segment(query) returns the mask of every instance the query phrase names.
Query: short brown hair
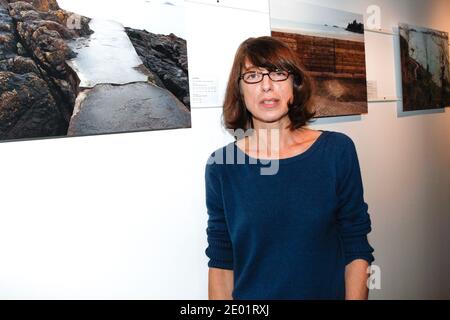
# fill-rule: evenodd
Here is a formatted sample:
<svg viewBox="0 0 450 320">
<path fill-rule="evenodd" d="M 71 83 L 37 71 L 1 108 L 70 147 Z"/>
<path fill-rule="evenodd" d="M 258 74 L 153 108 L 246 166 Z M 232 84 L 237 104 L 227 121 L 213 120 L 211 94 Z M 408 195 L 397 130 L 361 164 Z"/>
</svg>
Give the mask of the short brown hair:
<svg viewBox="0 0 450 320">
<path fill-rule="evenodd" d="M 303 69 L 303 67 L 296 53 L 286 44 L 272 37 L 266 36 L 255 38 L 250 38 L 246 40 L 241 44 L 236 53 L 227 86 L 223 109 L 223 120 L 225 128 L 234 130 L 239 129 L 246 130 L 253 127 L 252 115 L 248 111 L 241 93 L 239 84 L 241 72 L 245 65 L 246 58 L 255 66 L 265 68 L 269 71 L 279 69 L 290 71 L 294 77 L 293 102 L 287 107 L 289 108 L 288 115 L 291 122 L 289 129 L 293 130 L 298 129 L 307 124 L 314 115 L 311 111 L 308 103 L 312 94 L 311 82 Z"/>
</svg>

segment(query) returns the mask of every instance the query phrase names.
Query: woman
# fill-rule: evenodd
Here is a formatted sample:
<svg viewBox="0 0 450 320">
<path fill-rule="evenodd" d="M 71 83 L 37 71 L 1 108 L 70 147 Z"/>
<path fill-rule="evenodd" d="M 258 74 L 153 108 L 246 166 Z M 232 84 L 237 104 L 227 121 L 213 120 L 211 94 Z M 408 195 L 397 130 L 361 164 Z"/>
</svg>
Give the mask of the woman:
<svg viewBox="0 0 450 320">
<path fill-rule="evenodd" d="M 311 87 L 296 55 L 288 46 L 270 36 L 245 40 L 237 51 L 230 75 L 224 105 L 224 123 L 229 130 L 250 130 L 235 142 L 215 152 L 208 161 L 205 172 L 206 198 L 208 213 L 208 247 L 205 252 L 209 258 L 209 298 L 215 299 L 368 299 L 367 268 L 374 259 L 372 255 L 373 249 L 366 239 L 372 227 L 364 198 L 359 165 L 355 147 L 351 139 L 342 133 L 311 130 L 305 127 L 313 115 L 308 109 Z M 264 165 L 277 162 L 276 170 L 269 174 L 262 174 Z"/>
</svg>

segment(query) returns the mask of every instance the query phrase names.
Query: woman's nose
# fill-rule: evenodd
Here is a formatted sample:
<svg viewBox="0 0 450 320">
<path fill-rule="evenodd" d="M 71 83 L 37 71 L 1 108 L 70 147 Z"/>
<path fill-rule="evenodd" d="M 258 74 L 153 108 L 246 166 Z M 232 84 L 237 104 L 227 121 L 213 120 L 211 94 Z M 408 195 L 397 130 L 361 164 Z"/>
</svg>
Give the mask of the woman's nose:
<svg viewBox="0 0 450 320">
<path fill-rule="evenodd" d="M 268 74 L 263 74 L 263 78 L 261 82 L 261 86 L 263 91 L 266 92 L 271 90 L 273 85 L 273 81 L 270 79 Z"/>
</svg>

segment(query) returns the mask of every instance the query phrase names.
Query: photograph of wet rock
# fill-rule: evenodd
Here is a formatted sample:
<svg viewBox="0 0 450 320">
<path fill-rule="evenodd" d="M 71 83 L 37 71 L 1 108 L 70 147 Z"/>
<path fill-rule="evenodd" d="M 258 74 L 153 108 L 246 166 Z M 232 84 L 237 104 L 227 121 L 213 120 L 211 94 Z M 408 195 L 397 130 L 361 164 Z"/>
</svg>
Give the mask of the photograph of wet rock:
<svg viewBox="0 0 450 320">
<path fill-rule="evenodd" d="M 130 0 L 130 4 L 114 11 L 110 1 L 58 0 L 0 0 L 0 141 L 8 141 L 52 137 L 77 136 L 139 131 L 187 128 L 191 127 L 186 41 L 180 30 L 184 30 L 183 9 L 174 2 L 159 2 L 144 0 Z M 156 15 L 159 19 L 148 19 Z"/>
<path fill-rule="evenodd" d="M 449 59 L 449 37 L 448 33 L 421 27 L 412 26 L 405 24 L 400 24 L 399 28 L 401 59 L 402 81 L 403 107 L 403 111 L 411 111 L 444 108 L 450 106 L 450 82 Z"/>
<path fill-rule="evenodd" d="M 272 0 L 270 3 L 272 36 L 282 40 L 297 52 L 304 67 L 311 80 L 314 92 L 311 102 L 317 117 L 327 117 L 334 116 L 355 115 L 367 113 L 367 90 L 363 15 L 317 6 L 302 2 L 289 0 L 283 3 Z"/>
</svg>

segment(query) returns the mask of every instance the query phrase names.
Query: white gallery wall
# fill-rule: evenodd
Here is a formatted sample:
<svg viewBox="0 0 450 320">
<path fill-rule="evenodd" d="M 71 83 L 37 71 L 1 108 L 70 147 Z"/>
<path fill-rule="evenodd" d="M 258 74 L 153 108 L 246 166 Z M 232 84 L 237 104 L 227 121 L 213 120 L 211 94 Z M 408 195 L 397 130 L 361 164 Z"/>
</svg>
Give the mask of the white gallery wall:
<svg viewBox="0 0 450 320">
<path fill-rule="evenodd" d="M 192 128 L 185 129 L 0 143 L 0 299 L 207 299 L 206 221 L 207 216 L 204 198 L 204 166 L 211 152 L 232 140 L 222 127 L 220 103 L 231 62 L 238 44 L 248 37 L 270 34 L 269 4 L 262 0 L 225 1 L 217 6 L 215 1 L 186 1 L 188 26 L 187 35 L 191 86 L 195 85 L 193 78 L 206 78 L 216 85 L 217 97 L 192 110 Z M 375 250 L 375 263 L 381 269 L 381 289 L 370 291 L 371 299 L 413 299 L 450 298 L 450 232 L 450 109 L 401 113 L 401 86 L 398 39 L 394 29 L 400 21 L 450 32 L 450 0 L 340 0 L 316 0 L 308 2 L 362 14 L 370 4 L 380 5 L 383 33 L 366 32 L 367 78 L 377 82 L 379 101 L 369 103 L 369 114 L 316 120 L 311 128 L 344 132 L 356 142 L 365 190 L 373 225 L 369 239 Z M 242 9 L 232 8 L 241 2 Z"/>
</svg>

